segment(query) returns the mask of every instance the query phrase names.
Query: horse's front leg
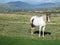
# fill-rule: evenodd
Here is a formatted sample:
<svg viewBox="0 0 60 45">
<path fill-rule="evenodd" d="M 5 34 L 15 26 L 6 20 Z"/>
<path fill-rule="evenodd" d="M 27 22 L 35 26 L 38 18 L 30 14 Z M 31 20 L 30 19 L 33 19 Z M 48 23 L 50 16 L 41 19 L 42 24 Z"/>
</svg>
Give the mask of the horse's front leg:
<svg viewBox="0 0 60 45">
<path fill-rule="evenodd" d="M 39 26 L 39 38 L 41 35 L 41 30 L 42 26 Z"/>
<path fill-rule="evenodd" d="M 44 33 L 45 27 L 44 25 L 42 29 L 43 33 L 42 31 L 42 37 L 44 37 Z"/>
</svg>

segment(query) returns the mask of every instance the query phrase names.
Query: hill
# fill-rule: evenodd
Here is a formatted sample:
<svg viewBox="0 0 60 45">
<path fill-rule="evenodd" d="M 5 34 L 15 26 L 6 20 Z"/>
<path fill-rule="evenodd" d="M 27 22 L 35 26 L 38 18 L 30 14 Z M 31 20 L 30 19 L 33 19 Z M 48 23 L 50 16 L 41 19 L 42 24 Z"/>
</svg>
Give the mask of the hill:
<svg viewBox="0 0 60 45">
<path fill-rule="evenodd" d="M 31 5 L 25 2 L 19 1 L 15 1 L 17 2 L 9 2 L 5 4 L 7 4 L 15 6 L 29 6 Z"/>
<path fill-rule="evenodd" d="M 43 8 L 55 7 L 59 7 L 60 6 L 60 2 L 52 3 L 45 3 L 37 4 L 35 5 L 24 2 L 18 1 L 14 2 L 9 2 L 5 4 L 7 4 L 15 6 L 29 6 L 38 8 L 39 7 L 43 7 L 41 8 L 45 7 Z"/>
<path fill-rule="evenodd" d="M 56 3 L 41 3 L 41 4 L 37 4 L 37 5 L 30 4 L 25 2 L 17 1 L 16 2 L 9 2 L 4 4 L 0 4 L 0 12 L 5 12 L 5 11 L 18 11 L 18 10 L 43 10 L 43 9 L 46 10 L 46 9 L 58 9 L 59 10 L 60 9 L 60 2 L 56 2 Z M 59 9 L 58 8 L 59 8 Z"/>
</svg>

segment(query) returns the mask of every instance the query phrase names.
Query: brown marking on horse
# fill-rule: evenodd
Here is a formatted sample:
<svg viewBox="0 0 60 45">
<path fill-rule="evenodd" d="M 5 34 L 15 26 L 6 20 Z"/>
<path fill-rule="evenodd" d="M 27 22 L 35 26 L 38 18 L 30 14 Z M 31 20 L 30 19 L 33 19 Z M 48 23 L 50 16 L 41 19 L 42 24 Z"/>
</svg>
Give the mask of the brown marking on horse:
<svg viewBox="0 0 60 45">
<path fill-rule="evenodd" d="M 47 22 L 49 17 L 50 18 L 51 13 L 47 13 L 46 16 L 46 20 Z"/>
<path fill-rule="evenodd" d="M 34 23 L 33 25 L 34 17 L 32 20 L 31 27 L 35 27 Z"/>
</svg>

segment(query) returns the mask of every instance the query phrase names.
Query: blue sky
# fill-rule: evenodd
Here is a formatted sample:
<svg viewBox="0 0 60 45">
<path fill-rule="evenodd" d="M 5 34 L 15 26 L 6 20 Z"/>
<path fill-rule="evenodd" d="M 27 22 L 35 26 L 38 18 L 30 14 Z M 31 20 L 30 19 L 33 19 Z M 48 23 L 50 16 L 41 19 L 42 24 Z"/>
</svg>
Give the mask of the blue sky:
<svg viewBox="0 0 60 45">
<path fill-rule="evenodd" d="M 10 2 L 14 1 L 12 2 L 17 1 L 21 1 L 26 2 L 32 4 L 36 4 L 43 3 L 54 2 L 60 2 L 60 0 L 0 0 L 0 3 L 5 3 Z"/>
</svg>

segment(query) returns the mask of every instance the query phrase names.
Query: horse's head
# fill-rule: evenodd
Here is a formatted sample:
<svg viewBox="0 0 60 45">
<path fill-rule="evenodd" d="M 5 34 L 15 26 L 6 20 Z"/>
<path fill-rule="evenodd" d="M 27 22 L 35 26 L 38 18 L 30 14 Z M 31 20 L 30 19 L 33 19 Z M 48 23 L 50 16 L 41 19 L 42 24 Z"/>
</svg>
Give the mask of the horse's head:
<svg viewBox="0 0 60 45">
<path fill-rule="evenodd" d="M 50 17 L 51 13 L 47 13 L 46 16 L 46 21 L 49 22 L 50 22 Z"/>
</svg>

